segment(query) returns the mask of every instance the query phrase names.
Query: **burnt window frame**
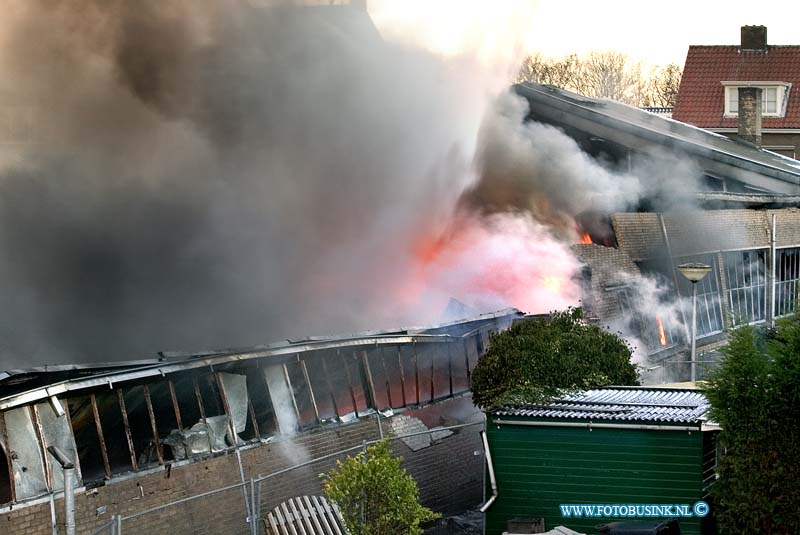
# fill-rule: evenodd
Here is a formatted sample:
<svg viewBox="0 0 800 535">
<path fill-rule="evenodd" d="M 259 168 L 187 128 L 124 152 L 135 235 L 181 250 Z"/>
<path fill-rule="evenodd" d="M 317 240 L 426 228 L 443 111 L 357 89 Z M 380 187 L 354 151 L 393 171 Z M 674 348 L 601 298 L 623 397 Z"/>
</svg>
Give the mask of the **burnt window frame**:
<svg viewBox="0 0 800 535">
<path fill-rule="evenodd" d="M 728 284 L 727 299 L 732 326 L 760 324 L 766 321 L 768 314 L 769 299 L 768 294 L 768 263 L 769 249 L 765 248 L 749 249 L 723 252 L 723 261 Z M 745 257 L 747 262 L 745 267 Z"/>
<path fill-rule="evenodd" d="M 775 298 L 775 305 L 774 316 L 777 318 L 786 317 L 794 314 L 800 304 L 798 298 L 800 291 L 800 247 L 785 247 L 776 249 Z"/>
</svg>

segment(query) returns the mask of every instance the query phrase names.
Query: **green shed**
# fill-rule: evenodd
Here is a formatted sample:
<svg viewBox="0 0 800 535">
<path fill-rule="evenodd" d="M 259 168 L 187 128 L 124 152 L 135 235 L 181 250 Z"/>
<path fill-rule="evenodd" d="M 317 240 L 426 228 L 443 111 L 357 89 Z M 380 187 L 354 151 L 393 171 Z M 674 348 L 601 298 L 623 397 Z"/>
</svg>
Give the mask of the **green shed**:
<svg viewBox="0 0 800 535">
<path fill-rule="evenodd" d="M 508 522 L 513 519 L 544 519 L 546 530 L 561 525 L 583 533 L 597 533 L 594 527 L 608 522 L 642 520 L 623 516 L 584 517 L 563 517 L 561 504 L 687 504 L 691 507 L 698 501 L 708 501 L 708 490 L 715 477 L 717 426 L 706 421 L 708 402 L 700 391 L 693 389 L 634 387 L 612 387 L 575 393 L 547 404 L 506 408 L 487 414 L 488 473 L 485 535 L 500 535 L 507 531 Z M 709 516 L 680 518 L 681 532 L 685 534 L 713 533 L 713 519 Z"/>
</svg>

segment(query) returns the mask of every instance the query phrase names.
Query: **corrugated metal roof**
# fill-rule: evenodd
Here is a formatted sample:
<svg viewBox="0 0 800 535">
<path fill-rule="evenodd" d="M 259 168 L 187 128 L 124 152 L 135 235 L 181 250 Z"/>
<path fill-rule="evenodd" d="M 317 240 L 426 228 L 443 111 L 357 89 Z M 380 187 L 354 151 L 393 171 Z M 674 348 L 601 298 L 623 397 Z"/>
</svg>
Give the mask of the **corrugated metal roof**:
<svg viewBox="0 0 800 535">
<path fill-rule="evenodd" d="M 697 390 L 656 388 L 606 388 L 580 392 L 569 395 L 545 405 L 535 405 L 502 409 L 494 412 L 496 416 L 593 420 L 665 422 L 672 423 L 695 423 L 704 421 L 709 404 L 703 393 Z"/>
<path fill-rule="evenodd" d="M 308 351 L 364 346 L 456 342 L 474 330 L 463 333 L 456 328 L 459 324 L 478 324 L 495 325 L 509 324 L 523 315 L 518 309 L 509 308 L 492 313 L 482 314 L 475 318 L 424 328 L 411 328 L 324 337 L 312 337 L 296 341 L 283 341 L 273 344 L 256 346 L 248 348 L 194 352 L 161 352 L 163 359 L 128 362 L 112 370 L 106 365 L 79 365 L 74 368 L 81 372 L 75 377 L 70 376 L 65 379 L 44 367 L 13 371 L 0 375 L 0 411 L 68 392 L 100 386 L 110 387 L 114 384 L 151 377 L 161 376 L 178 371 L 258 358 L 278 358 L 291 356 Z M 25 376 L 33 376 L 39 380 L 32 389 L 25 388 Z M 65 371 L 73 368 L 61 366 L 60 370 Z"/>
<path fill-rule="evenodd" d="M 268 535 L 288 535 L 292 534 L 315 535 L 349 535 L 341 513 L 336 504 L 331 503 L 323 496 L 304 496 L 290 499 L 275 507 L 263 520 L 265 531 Z"/>
</svg>

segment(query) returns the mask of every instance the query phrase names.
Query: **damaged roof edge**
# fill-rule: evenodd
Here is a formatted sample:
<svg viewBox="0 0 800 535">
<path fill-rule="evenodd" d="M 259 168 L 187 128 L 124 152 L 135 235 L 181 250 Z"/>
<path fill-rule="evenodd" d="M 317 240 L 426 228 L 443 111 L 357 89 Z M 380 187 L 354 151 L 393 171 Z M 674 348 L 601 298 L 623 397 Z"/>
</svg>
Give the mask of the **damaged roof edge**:
<svg viewBox="0 0 800 535">
<path fill-rule="evenodd" d="M 550 86 L 526 83 L 513 86 L 512 90 L 528 101 L 531 114 L 551 124 L 576 127 L 588 132 L 587 125 L 594 124 L 593 128 L 612 129 L 619 135 L 625 135 L 651 142 L 669 139 L 680 149 L 732 167 L 746 174 L 736 178 L 746 183 L 759 178 L 749 175 L 755 172 L 763 177 L 756 186 L 783 193 L 797 193 L 800 182 L 800 167 L 784 158 L 752 145 L 735 141 L 715 133 L 615 102 L 585 97 Z M 635 149 L 629 142 L 616 141 L 630 149 Z"/>
<path fill-rule="evenodd" d="M 355 339 L 330 342 L 315 342 L 278 348 L 230 354 L 217 354 L 202 358 L 192 357 L 176 362 L 162 362 L 123 371 L 102 373 L 87 378 L 66 380 L 52 385 L 9 396 L 0 400 L 0 410 L 6 410 L 70 391 L 107 385 L 110 387 L 114 384 L 148 377 L 161 376 L 178 371 L 213 366 L 230 362 L 269 357 L 292 355 L 306 351 L 368 345 L 392 345 L 400 343 L 423 342 L 441 342 L 447 340 L 458 340 L 462 338 L 448 335 L 413 335 Z"/>
<path fill-rule="evenodd" d="M 379 346 L 414 343 L 456 342 L 463 339 L 465 335 L 419 333 L 401 334 L 371 335 L 338 339 L 310 340 L 302 343 L 273 346 L 264 346 L 228 353 L 212 353 L 204 355 L 189 355 L 175 361 L 129 361 L 127 365 L 143 363 L 143 365 L 116 371 L 107 371 L 83 378 L 70 379 L 8 396 L 0 399 L 0 410 L 5 410 L 41 400 L 67 392 L 102 386 L 150 377 L 162 376 L 179 371 L 213 366 L 231 362 L 270 357 L 285 357 L 309 351 L 362 346 Z M 507 309 L 490 314 L 485 314 L 471 320 L 461 321 L 446 325 L 510 317 L 519 317 L 523 315 L 518 309 Z"/>
</svg>

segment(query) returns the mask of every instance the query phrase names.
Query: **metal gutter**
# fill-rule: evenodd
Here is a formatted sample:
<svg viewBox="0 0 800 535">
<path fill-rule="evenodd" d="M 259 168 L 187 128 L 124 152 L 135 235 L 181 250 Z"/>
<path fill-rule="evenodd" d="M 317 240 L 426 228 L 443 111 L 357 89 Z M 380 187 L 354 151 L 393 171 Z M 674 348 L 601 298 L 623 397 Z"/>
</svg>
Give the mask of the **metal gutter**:
<svg viewBox="0 0 800 535">
<path fill-rule="evenodd" d="M 717 201 L 736 202 L 746 204 L 784 204 L 795 205 L 800 204 L 800 195 L 782 194 L 748 193 L 720 192 L 718 191 L 711 191 L 707 192 L 696 192 L 695 194 L 698 200 L 705 201 Z"/>
<path fill-rule="evenodd" d="M 490 423 L 498 425 L 510 425 L 540 427 L 554 427 L 585 428 L 591 430 L 595 428 L 620 429 L 652 430 L 661 431 L 702 431 L 702 425 L 688 426 L 657 425 L 641 424 L 616 424 L 585 422 L 581 423 L 577 422 L 559 422 L 537 421 L 505 420 L 503 419 L 492 419 Z"/>
</svg>

